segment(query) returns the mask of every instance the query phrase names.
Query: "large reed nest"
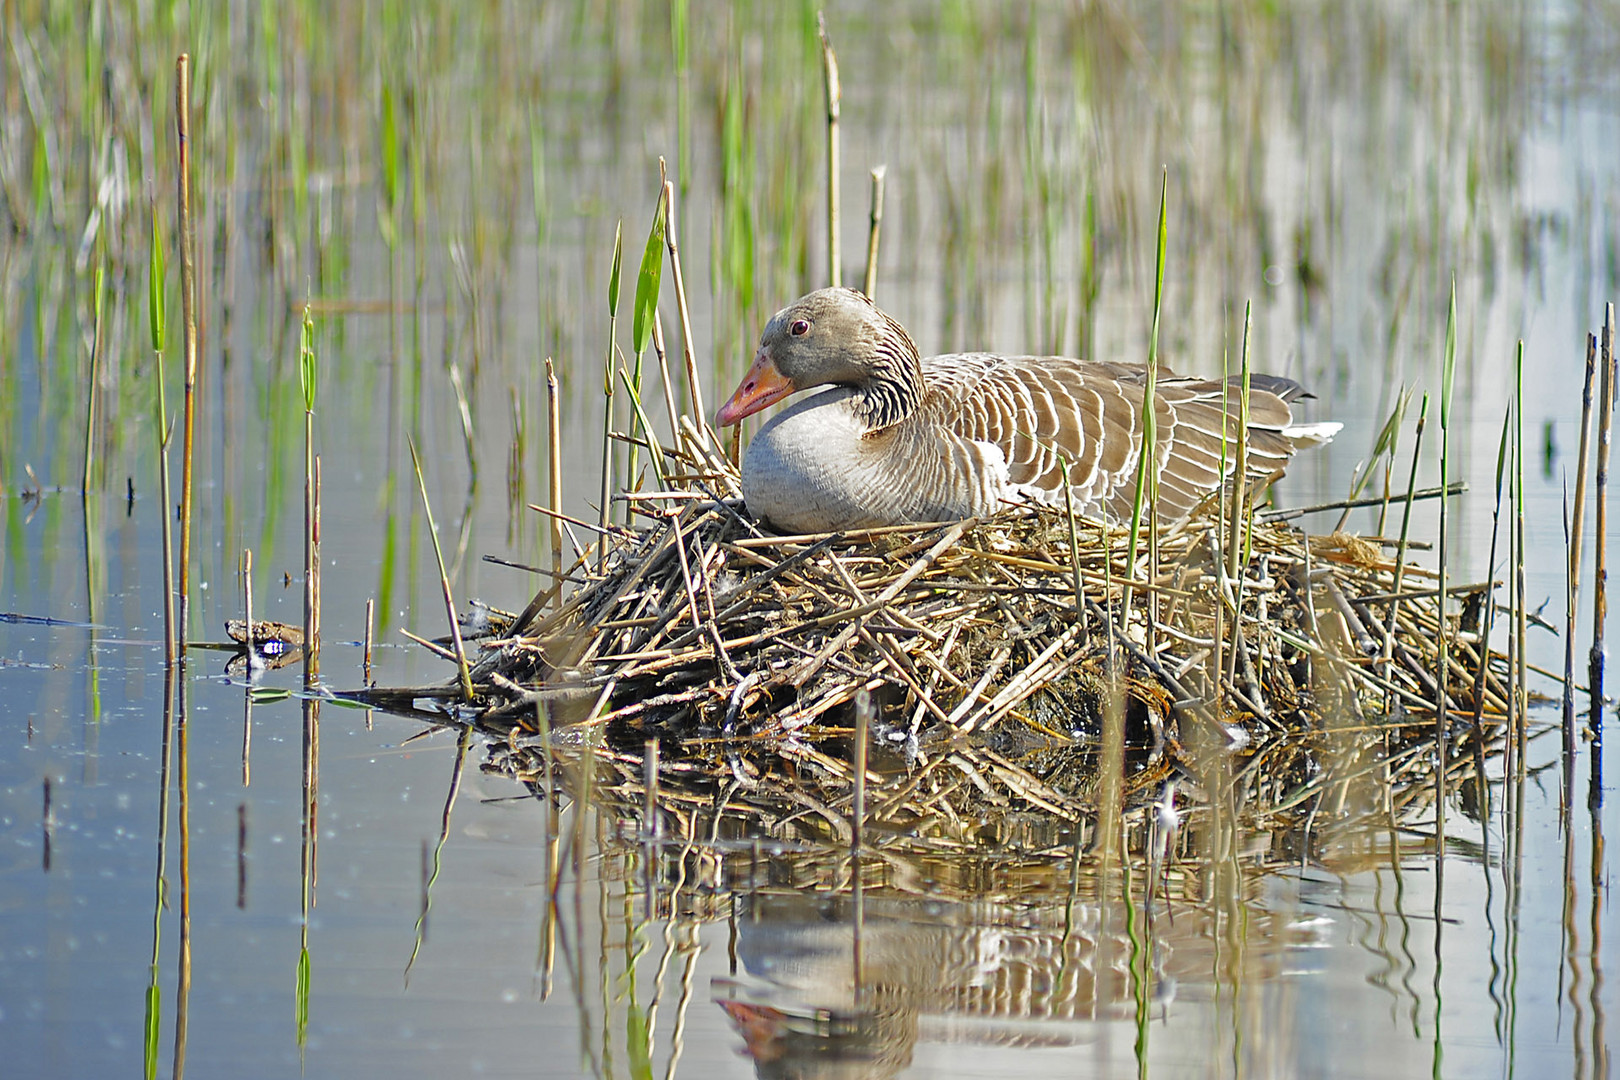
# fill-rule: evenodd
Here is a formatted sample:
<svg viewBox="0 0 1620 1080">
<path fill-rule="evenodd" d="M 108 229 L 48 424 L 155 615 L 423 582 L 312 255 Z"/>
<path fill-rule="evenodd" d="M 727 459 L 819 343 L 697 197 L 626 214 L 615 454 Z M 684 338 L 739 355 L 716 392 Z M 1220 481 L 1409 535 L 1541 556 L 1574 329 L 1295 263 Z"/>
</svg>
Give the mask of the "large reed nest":
<svg viewBox="0 0 1620 1080">
<path fill-rule="evenodd" d="M 1387 779 L 1418 780 L 1432 772 L 1444 638 L 1447 751 L 1460 776 L 1497 731 L 1510 699 L 1503 658 L 1480 653 L 1488 584 L 1450 589 L 1461 613 L 1442 616 L 1432 570 L 1396 563 L 1394 542 L 1335 533 L 1314 536 L 1262 514 L 1243 514 L 1241 557 L 1232 561 L 1228 522 L 1213 511 L 1136 538 L 1133 562 L 1130 530 L 1034 506 L 1011 508 L 993 518 L 816 536 L 774 536 L 747 518 L 731 473 L 710 459 L 711 468 L 675 490 L 623 496 L 635 524 L 613 528 L 560 579 L 475 644 L 471 711 L 456 679 L 437 687 L 369 692 L 370 702 L 470 722 L 499 741 L 491 766 L 525 780 L 540 776 L 552 756 L 589 752 L 635 773 L 652 739 L 660 746 L 666 798 L 693 783 L 686 800 L 731 799 L 730 808 L 778 822 L 790 817 L 821 838 L 846 837 L 855 701 L 868 701 L 875 760 L 903 763 L 877 805 L 918 841 L 965 835 L 983 807 L 1017 808 L 1069 823 L 1094 819 L 1102 792 L 1098 764 L 1110 729 L 1125 748 L 1123 803 L 1142 812 L 1169 782 L 1202 783 L 1206 750 L 1224 755 L 1272 809 L 1301 805 L 1324 779 L 1314 752 L 1323 733 L 1355 732 L 1357 751 Z"/>
</svg>

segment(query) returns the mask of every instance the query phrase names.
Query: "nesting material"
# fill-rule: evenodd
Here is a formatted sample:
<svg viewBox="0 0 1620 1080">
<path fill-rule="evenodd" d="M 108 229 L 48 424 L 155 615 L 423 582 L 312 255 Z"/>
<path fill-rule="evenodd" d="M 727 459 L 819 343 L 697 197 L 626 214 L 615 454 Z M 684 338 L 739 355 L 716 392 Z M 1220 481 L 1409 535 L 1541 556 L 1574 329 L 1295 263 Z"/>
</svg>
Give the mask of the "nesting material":
<svg viewBox="0 0 1620 1080">
<path fill-rule="evenodd" d="M 778 537 L 757 529 L 736 497 L 709 494 L 727 476 L 709 476 L 703 490 L 629 497 L 640 525 L 611 533 L 605 573 L 593 575 L 594 552 L 573 567 L 574 591 L 545 590 L 497 636 L 484 638 L 473 671 L 477 726 L 507 742 L 502 771 L 532 779 L 546 754 L 576 746 L 634 763 L 648 738 L 660 739 L 666 770 L 706 775 L 770 818 L 789 805 L 827 808 L 847 797 L 853 700 L 864 687 L 880 705 L 871 737 L 930 781 L 899 782 L 888 811 L 958 821 L 982 805 L 1015 806 L 1078 822 L 1096 814 L 1099 796 L 1097 746 L 1115 705 L 1132 755 L 1122 795 L 1139 809 L 1166 780 L 1203 773 L 1185 747 L 1257 754 L 1281 735 L 1368 732 L 1376 754 L 1418 773 L 1432 768 L 1433 741 L 1439 636 L 1449 634 L 1450 758 L 1460 768 L 1471 732 L 1488 743 L 1508 708 L 1504 661 L 1493 655 L 1481 669 L 1479 622 L 1489 586 L 1454 588 L 1450 616 L 1442 618 L 1431 571 L 1409 564 L 1397 580 L 1392 542 L 1336 534 L 1311 537 L 1294 527 L 1254 519 L 1238 577 L 1228 576 L 1223 523 L 1212 514 L 1194 517 L 1132 547 L 1127 527 L 1082 521 L 1042 507 L 1013 508 L 988 520 L 892 527 L 847 534 Z M 455 701 L 460 689 L 453 685 L 368 695 L 382 706 Z M 1314 766 L 1272 772 L 1310 784 Z"/>
</svg>

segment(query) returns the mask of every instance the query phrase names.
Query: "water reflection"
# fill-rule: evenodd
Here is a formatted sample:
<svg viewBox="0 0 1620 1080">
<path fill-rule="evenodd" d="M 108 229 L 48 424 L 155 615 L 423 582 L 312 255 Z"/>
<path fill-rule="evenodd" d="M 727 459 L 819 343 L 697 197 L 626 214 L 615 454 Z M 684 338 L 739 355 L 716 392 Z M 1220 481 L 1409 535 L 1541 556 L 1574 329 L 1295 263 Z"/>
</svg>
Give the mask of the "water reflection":
<svg viewBox="0 0 1620 1080">
<path fill-rule="evenodd" d="M 1288 1061 L 1301 1047 L 1271 1030 L 1267 1009 L 1308 1010 L 1315 993 L 1289 991 L 1329 977 L 1329 950 L 1349 924 L 1392 1008 L 1418 1005 L 1412 933 L 1433 917 L 1404 894 L 1402 867 L 1428 845 L 1408 834 L 1425 816 L 1426 778 L 1390 776 L 1388 760 L 1377 777 L 1351 744 L 1376 757 L 1388 734 L 1347 731 L 1322 754 L 1295 739 L 1256 749 L 1257 765 L 1217 785 L 1183 780 L 1199 801 L 1182 807 L 1185 830 L 1163 829 L 1177 786 L 1135 788 L 1123 859 L 1110 862 L 1087 827 L 986 802 L 957 812 L 971 823 L 971 843 L 954 843 L 934 828 L 880 829 L 857 859 L 825 807 L 777 807 L 742 783 L 735 765 L 710 772 L 689 759 L 666 764 L 654 789 L 642 783 L 644 757 L 565 729 L 543 744 L 514 730 L 488 746 L 485 768 L 523 779 L 559 827 L 549 849 L 541 968 L 548 989 L 558 955 L 575 993 L 582 1052 L 602 1072 L 618 1054 L 642 1055 L 656 1038 L 656 1009 L 591 996 L 594 977 L 583 953 L 599 928 L 603 987 L 663 983 L 679 939 L 705 924 L 726 926 L 727 971 L 710 979 L 709 992 L 759 1076 L 893 1076 L 937 1045 L 995 1048 L 1014 1072 L 1023 1053 L 1117 1043 L 1123 1030 L 1143 1062 L 1156 1039 L 1185 1039 L 1170 1032 L 1215 1022 L 1216 1041 L 1243 1061 Z M 1293 892 L 1277 872 L 1289 864 L 1394 880 L 1394 894 L 1378 891 L 1367 910 L 1346 906 L 1326 874 Z M 1299 789 L 1282 776 L 1310 777 L 1327 770 L 1339 808 L 1299 812 Z M 583 874 L 576 857 L 581 850 L 597 852 L 597 874 Z M 622 1044 L 609 1014 L 621 1014 L 632 1035 Z M 661 923 L 668 942 L 662 955 L 649 946 Z M 1132 768 L 1140 771 L 1149 751 L 1137 747 Z"/>
</svg>

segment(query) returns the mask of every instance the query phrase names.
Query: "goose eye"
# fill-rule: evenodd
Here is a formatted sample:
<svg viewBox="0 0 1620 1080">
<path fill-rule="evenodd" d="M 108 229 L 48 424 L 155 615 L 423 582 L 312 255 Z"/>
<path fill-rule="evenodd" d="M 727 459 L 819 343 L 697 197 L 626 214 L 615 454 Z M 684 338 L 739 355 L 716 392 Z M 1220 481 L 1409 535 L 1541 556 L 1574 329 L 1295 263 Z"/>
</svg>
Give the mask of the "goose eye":
<svg viewBox="0 0 1620 1080">
<path fill-rule="evenodd" d="M 790 327 L 790 333 L 794 336 L 802 336 L 808 333 L 810 326 L 807 321 L 800 319 L 793 322 Z"/>
</svg>

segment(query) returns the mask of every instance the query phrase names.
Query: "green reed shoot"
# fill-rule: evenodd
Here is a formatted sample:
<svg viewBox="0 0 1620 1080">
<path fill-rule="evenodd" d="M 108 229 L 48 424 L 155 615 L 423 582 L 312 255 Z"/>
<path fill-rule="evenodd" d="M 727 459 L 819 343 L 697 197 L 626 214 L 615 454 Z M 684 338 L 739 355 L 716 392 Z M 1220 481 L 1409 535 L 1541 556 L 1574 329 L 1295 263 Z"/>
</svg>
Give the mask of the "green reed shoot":
<svg viewBox="0 0 1620 1080">
<path fill-rule="evenodd" d="M 607 529 L 609 510 L 609 498 L 612 486 L 612 454 L 613 380 L 616 363 L 616 329 L 622 259 L 622 221 L 616 223 L 613 255 L 608 290 L 609 330 L 603 376 L 604 407 L 601 490 L 599 507 L 598 572 L 604 572 L 607 556 Z"/>
<path fill-rule="evenodd" d="M 563 523 L 558 515 L 561 511 L 562 499 L 560 408 L 560 389 L 552 358 L 546 357 L 546 368 L 548 455 L 548 498 L 551 562 L 554 585 L 560 578 L 562 567 Z M 557 593 L 560 606 L 562 594 L 560 588 Z"/>
<path fill-rule="evenodd" d="M 183 648 L 189 632 L 189 600 L 195 413 L 195 391 L 198 346 L 195 275 L 195 229 L 191 211 L 190 144 L 190 57 L 182 52 L 176 62 L 176 130 L 178 150 L 178 205 L 181 258 L 182 346 L 184 365 L 184 403 L 182 433 L 181 531 L 179 584 L 180 592 L 178 640 Z"/>
<path fill-rule="evenodd" d="M 101 354 L 104 347 L 105 265 L 99 259 L 95 268 L 93 288 L 93 331 L 91 349 L 89 383 L 86 394 L 85 437 L 81 491 L 89 495 L 98 470 L 95 455 L 95 434 L 97 423 L 97 408 L 100 377 Z"/>
<path fill-rule="evenodd" d="M 154 204 L 152 212 L 148 276 L 148 319 L 149 339 L 154 355 L 156 388 L 155 421 L 158 453 L 163 584 L 165 663 L 172 668 L 175 658 L 172 543 L 169 510 L 169 482 L 167 456 L 169 425 L 166 413 L 163 358 L 165 343 L 166 281 L 161 229 Z M 165 882 L 162 870 L 163 855 L 166 845 L 160 841 L 153 924 L 153 952 L 146 998 L 144 1037 L 145 1080 L 155 1080 L 161 1031 L 161 995 L 158 970 L 160 946 L 161 914 L 165 905 Z M 162 800 L 164 804 L 162 818 L 166 826 L 168 785 L 167 780 L 168 744 L 166 739 L 163 758 Z M 166 706 L 172 705 L 172 698 L 165 695 Z"/>
<path fill-rule="evenodd" d="M 626 380 L 635 406 L 635 414 L 646 437 L 655 448 L 653 466 L 662 488 L 662 463 L 657 458 L 656 442 L 640 402 L 644 354 L 651 340 L 661 285 L 668 208 L 661 185 L 653 219 L 639 268 L 633 305 L 632 343 L 635 360 L 633 380 Z M 629 450 L 627 485 L 636 485 L 638 444 L 632 440 Z"/>
<path fill-rule="evenodd" d="M 1232 590 L 1231 607 L 1233 618 L 1231 636 L 1232 645 L 1226 657 L 1225 679 L 1235 681 L 1241 648 L 1243 591 L 1245 579 L 1241 569 L 1247 565 L 1252 534 L 1253 515 L 1249 513 L 1248 472 L 1248 427 L 1250 418 L 1252 373 L 1251 364 L 1252 302 L 1246 302 L 1241 344 L 1236 442 L 1231 478 L 1231 503 L 1225 533 L 1226 576 Z M 1229 386 L 1223 393 L 1223 403 L 1230 391 Z"/>
<path fill-rule="evenodd" d="M 407 441 L 428 527 L 428 531 L 435 554 L 452 640 L 457 661 L 459 681 L 464 700 L 471 701 L 474 695 L 467 658 L 453 599 L 452 591 L 425 484 L 425 480 L 414 440 L 407 437 Z"/>
<path fill-rule="evenodd" d="M 162 559 L 163 563 L 165 658 L 171 665 L 175 658 L 173 555 L 170 507 L 170 484 L 167 453 L 172 429 L 166 410 L 164 359 L 166 340 L 166 265 L 160 225 L 155 206 L 152 215 L 152 231 L 148 273 L 148 297 L 149 335 L 154 355 L 156 388 L 154 417 L 158 452 Z"/>
<path fill-rule="evenodd" d="M 536 238 L 537 251 L 543 247 L 546 239 L 548 220 L 547 207 L 548 203 L 545 158 L 544 124 L 539 107 L 533 107 L 529 113 L 528 133 L 530 146 L 531 186 L 537 233 Z"/>
<path fill-rule="evenodd" d="M 1380 509 L 1379 523 L 1376 532 L 1382 535 L 1390 494 L 1390 478 L 1398 446 L 1399 433 L 1413 390 L 1402 384 L 1396 395 L 1395 404 L 1375 439 L 1371 456 L 1364 467 L 1359 467 L 1353 474 L 1346 502 L 1357 501 L 1365 490 L 1380 462 L 1383 462 L 1383 479 L 1384 499 Z M 1333 531 L 1342 530 L 1353 508 L 1346 506 L 1335 524 Z"/>
<path fill-rule="evenodd" d="M 1129 578 L 1135 578 L 1139 538 L 1145 512 L 1148 522 L 1151 551 L 1149 579 L 1156 573 L 1156 507 L 1158 495 L 1156 400 L 1159 331 L 1162 307 L 1167 241 L 1167 170 L 1162 177 L 1157 235 L 1154 301 L 1142 407 L 1141 451 L 1137 473 L 1128 543 L 1127 565 Z M 1126 584 L 1124 610 L 1130 610 L 1131 586 Z"/>
<path fill-rule="evenodd" d="M 667 488 L 662 458 L 662 449 L 642 404 L 639 389 L 621 365 L 618 369 L 618 374 L 630 398 L 634 418 L 649 446 L 650 460 L 649 462 L 660 490 Z M 630 445 L 631 449 L 631 466 L 635 466 L 635 452 L 640 444 L 633 440 Z"/>
<path fill-rule="evenodd" d="M 379 226 L 385 243 L 391 251 L 397 240 L 397 220 L 401 183 L 401 160 L 394 93 L 390 81 L 384 77 L 380 89 L 380 150 L 383 186 L 383 211 L 379 216 Z"/>
<path fill-rule="evenodd" d="M 1482 647 L 1473 690 L 1474 703 L 1470 721 L 1473 757 L 1477 787 L 1481 805 L 1487 808 L 1482 816 L 1488 819 L 1489 791 L 1484 762 L 1485 733 L 1482 726 L 1484 702 L 1490 656 L 1488 647 Z M 1504 410 L 1495 469 L 1495 490 L 1492 514 L 1492 525 L 1486 565 L 1494 573 L 1505 475 L 1512 428 L 1513 408 L 1511 404 Z M 1485 604 L 1481 619 L 1480 640 L 1488 646 L 1494 621 L 1495 606 L 1494 598 Z"/>
<path fill-rule="evenodd" d="M 672 0 L 670 7 L 672 57 L 676 81 L 676 171 L 680 196 L 684 203 L 689 191 L 691 172 L 691 113 L 689 27 L 689 0 Z"/>
<path fill-rule="evenodd" d="M 1441 483 L 1438 568 L 1438 605 L 1439 629 L 1437 675 L 1438 686 L 1435 725 L 1437 763 L 1436 778 L 1436 834 L 1443 837 L 1447 731 L 1448 727 L 1449 637 L 1446 621 L 1446 605 L 1448 574 L 1448 543 L 1450 456 L 1451 413 L 1456 367 L 1456 288 L 1453 280 L 1450 294 L 1442 373 L 1440 421 L 1441 429 L 1440 478 Z M 1443 844 L 1436 844 L 1437 860 L 1443 857 Z"/>
<path fill-rule="evenodd" d="M 1420 403 L 1420 410 L 1415 430 L 1414 442 L 1406 494 L 1403 505 L 1401 528 L 1396 551 L 1396 561 L 1391 590 L 1392 596 L 1381 658 L 1385 664 L 1389 663 L 1393 654 L 1394 636 L 1397 624 L 1397 614 L 1406 564 L 1412 511 L 1415 499 L 1417 475 L 1428 415 L 1429 395 L 1425 392 Z"/>
</svg>

